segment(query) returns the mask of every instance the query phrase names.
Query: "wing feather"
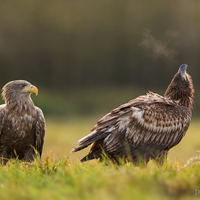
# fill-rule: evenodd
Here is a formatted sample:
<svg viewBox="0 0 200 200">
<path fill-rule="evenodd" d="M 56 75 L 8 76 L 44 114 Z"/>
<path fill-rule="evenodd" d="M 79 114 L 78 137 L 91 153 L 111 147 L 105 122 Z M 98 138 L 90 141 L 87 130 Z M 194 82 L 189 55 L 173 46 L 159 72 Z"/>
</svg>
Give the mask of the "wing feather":
<svg viewBox="0 0 200 200">
<path fill-rule="evenodd" d="M 45 120 L 42 110 L 40 108 L 36 107 L 37 114 L 38 118 L 37 116 L 36 129 L 35 133 L 36 135 L 36 148 L 40 155 L 40 156 L 42 155 L 44 140 L 46 131 L 46 127 Z"/>
<path fill-rule="evenodd" d="M 4 125 L 4 121 L 6 109 L 5 108 L 5 104 L 1 104 L 3 105 L 0 105 L 0 136 L 2 131 Z"/>
<path fill-rule="evenodd" d="M 175 145 L 181 140 L 188 128 L 190 123 L 191 115 L 191 111 L 187 107 L 179 106 L 174 102 L 155 93 L 149 92 L 147 95 L 139 97 L 124 104 L 113 110 L 109 113 L 99 120 L 92 130 L 93 132 L 76 143 L 81 143 L 71 151 L 77 151 L 83 148 L 100 139 L 104 139 L 103 142 L 103 149 L 109 154 L 125 154 L 125 142 L 127 141 L 131 147 L 132 155 L 134 155 L 134 150 L 143 151 L 146 147 L 147 151 L 150 149 L 156 151 L 156 147 L 160 150 L 165 149 L 169 149 Z"/>
</svg>

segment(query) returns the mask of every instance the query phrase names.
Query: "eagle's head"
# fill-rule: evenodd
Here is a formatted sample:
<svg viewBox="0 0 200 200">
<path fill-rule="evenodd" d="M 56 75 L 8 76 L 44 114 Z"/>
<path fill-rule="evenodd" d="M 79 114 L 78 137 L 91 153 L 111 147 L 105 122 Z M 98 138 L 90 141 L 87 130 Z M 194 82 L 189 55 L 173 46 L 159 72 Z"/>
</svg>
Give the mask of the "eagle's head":
<svg viewBox="0 0 200 200">
<path fill-rule="evenodd" d="M 166 91 L 164 96 L 172 100 L 176 101 L 179 105 L 186 106 L 190 108 L 194 107 L 193 106 L 194 100 L 194 91 L 192 79 L 190 75 L 188 74 L 187 73 L 187 69 L 188 65 L 186 64 L 182 64 L 179 69 L 177 73 L 176 73 Z"/>
<path fill-rule="evenodd" d="M 12 105 L 12 107 L 16 104 L 20 104 L 22 105 L 24 103 L 29 102 L 31 103 L 32 101 L 30 97 L 30 94 L 33 93 L 38 94 L 38 90 L 36 86 L 33 85 L 27 81 L 23 80 L 14 80 L 16 81 L 11 81 L 6 84 L 2 89 L 2 96 L 5 101 L 6 105 Z"/>
</svg>

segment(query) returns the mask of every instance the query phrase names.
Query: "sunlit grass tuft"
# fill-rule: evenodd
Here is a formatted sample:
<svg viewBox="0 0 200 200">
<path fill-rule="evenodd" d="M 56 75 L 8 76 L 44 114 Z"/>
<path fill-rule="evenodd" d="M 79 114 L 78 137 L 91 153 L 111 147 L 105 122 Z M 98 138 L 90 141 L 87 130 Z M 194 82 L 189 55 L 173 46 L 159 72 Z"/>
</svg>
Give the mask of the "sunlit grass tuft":
<svg viewBox="0 0 200 200">
<path fill-rule="evenodd" d="M 79 162 L 70 162 L 68 158 L 64 158 L 56 161 L 50 161 L 48 156 L 41 161 L 37 160 L 33 163 L 24 163 L 17 160 L 11 160 L 5 166 L 1 165 L 0 170 L 0 198 L 5 200 L 10 199 L 82 199 L 131 199 L 162 199 L 177 198 L 181 197 L 187 199 L 194 197 L 195 199 L 195 188 L 200 185 L 200 172 L 199 170 L 200 164 L 196 164 L 179 170 L 176 164 L 165 163 L 162 167 L 157 166 L 154 162 L 150 162 L 150 164 L 145 167 L 136 167 L 130 163 L 128 163 L 121 167 L 111 164 L 107 165 L 104 163 L 100 163 L 97 161 L 80 164 Z"/>
</svg>

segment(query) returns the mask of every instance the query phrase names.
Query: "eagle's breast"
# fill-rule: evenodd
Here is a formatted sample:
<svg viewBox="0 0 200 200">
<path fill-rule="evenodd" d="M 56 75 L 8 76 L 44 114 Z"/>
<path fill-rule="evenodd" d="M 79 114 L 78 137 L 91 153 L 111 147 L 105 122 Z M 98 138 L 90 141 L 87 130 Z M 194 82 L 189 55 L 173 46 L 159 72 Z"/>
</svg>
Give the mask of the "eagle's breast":
<svg viewBox="0 0 200 200">
<path fill-rule="evenodd" d="M 16 134 L 16 136 L 23 138 L 28 134 L 29 135 L 32 131 L 34 124 L 35 126 L 36 119 L 34 111 L 31 115 L 31 113 L 27 113 L 21 112 L 21 114 L 19 116 L 14 113 L 9 113 L 6 121 L 8 122 L 5 122 L 5 128 L 11 132 L 12 134 Z"/>
</svg>

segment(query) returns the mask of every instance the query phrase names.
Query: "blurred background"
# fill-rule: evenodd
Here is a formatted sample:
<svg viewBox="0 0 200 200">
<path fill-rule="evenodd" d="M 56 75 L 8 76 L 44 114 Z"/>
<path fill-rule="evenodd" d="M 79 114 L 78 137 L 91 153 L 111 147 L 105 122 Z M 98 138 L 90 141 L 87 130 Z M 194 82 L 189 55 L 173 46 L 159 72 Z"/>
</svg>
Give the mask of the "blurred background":
<svg viewBox="0 0 200 200">
<path fill-rule="evenodd" d="M 25 1 L 21 0 L 15 1 L 0 1 L 0 88 L 9 81 L 17 79 L 26 79 L 39 88 L 39 96 L 32 95 L 35 104 L 41 108 L 49 121 L 49 126 L 60 119 L 67 123 L 77 118 L 88 117 L 89 124 L 87 128 L 88 132 L 83 131 L 79 136 L 83 136 L 88 133 L 97 120 L 112 109 L 150 90 L 163 95 L 172 78 L 181 64 L 185 63 L 189 65 L 188 72 L 193 78 L 194 86 L 196 91 L 195 98 L 194 116 L 198 117 L 200 113 L 199 95 L 200 53 L 200 1 L 182 0 L 168 1 L 142 0 L 105 0 L 97 1 L 87 0 L 83 1 L 63 0 L 50 0 L 46 1 L 34 0 Z M 82 123 L 78 120 L 73 125 L 77 126 Z"/>
</svg>

